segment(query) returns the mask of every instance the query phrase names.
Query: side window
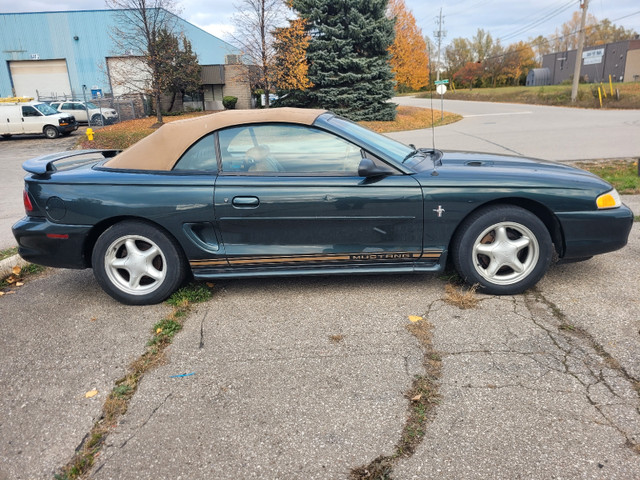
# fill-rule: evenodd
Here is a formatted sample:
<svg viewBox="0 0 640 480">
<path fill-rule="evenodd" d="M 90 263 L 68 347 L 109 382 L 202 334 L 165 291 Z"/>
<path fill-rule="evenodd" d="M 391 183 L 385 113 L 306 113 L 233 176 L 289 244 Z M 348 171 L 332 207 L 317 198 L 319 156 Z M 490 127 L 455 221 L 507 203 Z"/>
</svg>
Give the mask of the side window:
<svg viewBox="0 0 640 480">
<path fill-rule="evenodd" d="M 23 117 L 37 117 L 41 116 L 40 114 L 34 107 L 30 106 L 22 106 L 22 113 Z"/>
<path fill-rule="evenodd" d="M 209 134 L 196 141 L 181 157 L 173 168 L 174 171 L 198 171 L 217 172 L 217 159 L 213 134 Z"/>
<path fill-rule="evenodd" d="M 361 149 L 355 145 L 330 133 L 307 126 L 280 124 L 264 124 L 229 128 L 219 132 L 219 139 L 223 172 L 232 173 L 246 173 L 251 175 L 274 174 L 348 176 L 356 176 L 362 156 Z"/>
<path fill-rule="evenodd" d="M 64 103 L 61 108 L 61 110 L 70 110 L 74 109 L 74 108 L 73 104 L 69 103 Z"/>
</svg>

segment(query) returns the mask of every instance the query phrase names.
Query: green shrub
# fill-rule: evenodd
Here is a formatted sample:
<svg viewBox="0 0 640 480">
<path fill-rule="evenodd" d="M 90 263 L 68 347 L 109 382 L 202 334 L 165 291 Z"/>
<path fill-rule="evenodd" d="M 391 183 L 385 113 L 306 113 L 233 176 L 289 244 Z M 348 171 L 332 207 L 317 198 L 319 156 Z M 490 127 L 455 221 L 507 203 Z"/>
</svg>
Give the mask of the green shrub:
<svg viewBox="0 0 640 480">
<path fill-rule="evenodd" d="M 235 109 L 235 108 L 238 98 L 234 96 L 224 96 L 223 99 L 223 106 L 227 109 Z"/>
</svg>

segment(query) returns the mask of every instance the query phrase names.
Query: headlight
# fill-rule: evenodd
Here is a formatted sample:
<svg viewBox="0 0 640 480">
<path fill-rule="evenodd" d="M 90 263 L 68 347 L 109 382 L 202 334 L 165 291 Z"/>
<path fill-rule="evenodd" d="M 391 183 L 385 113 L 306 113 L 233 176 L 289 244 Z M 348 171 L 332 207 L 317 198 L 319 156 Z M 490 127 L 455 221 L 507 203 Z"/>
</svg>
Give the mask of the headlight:
<svg viewBox="0 0 640 480">
<path fill-rule="evenodd" d="M 616 208 L 621 206 L 621 202 L 620 197 L 616 189 L 612 189 L 612 190 L 606 193 L 599 196 L 596 200 L 596 202 L 598 209 L 605 209 Z"/>
</svg>

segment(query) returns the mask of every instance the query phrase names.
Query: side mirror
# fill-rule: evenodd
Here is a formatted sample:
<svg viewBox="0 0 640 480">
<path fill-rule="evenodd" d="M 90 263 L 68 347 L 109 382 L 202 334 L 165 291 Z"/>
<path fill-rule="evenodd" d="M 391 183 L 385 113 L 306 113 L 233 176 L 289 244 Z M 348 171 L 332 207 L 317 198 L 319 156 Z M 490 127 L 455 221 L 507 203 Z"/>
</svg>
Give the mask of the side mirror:
<svg viewBox="0 0 640 480">
<path fill-rule="evenodd" d="M 382 168 L 375 164 L 371 159 L 365 157 L 361 159 L 358 169 L 358 175 L 362 177 L 368 178 L 372 177 L 389 175 L 391 173 L 388 169 Z"/>
</svg>

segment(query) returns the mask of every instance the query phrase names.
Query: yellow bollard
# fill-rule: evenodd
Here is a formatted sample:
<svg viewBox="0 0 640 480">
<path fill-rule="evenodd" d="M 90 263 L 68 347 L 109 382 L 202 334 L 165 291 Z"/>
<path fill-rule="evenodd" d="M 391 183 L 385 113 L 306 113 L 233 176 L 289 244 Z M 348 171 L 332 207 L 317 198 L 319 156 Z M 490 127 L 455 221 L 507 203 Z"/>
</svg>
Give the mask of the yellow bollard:
<svg viewBox="0 0 640 480">
<path fill-rule="evenodd" d="M 602 96 L 600 87 L 598 87 L 598 92 L 600 104 L 601 109 L 602 107 Z"/>
<path fill-rule="evenodd" d="M 89 141 L 93 141 L 94 131 L 93 132 L 92 128 L 87 128 L 86 133 L 87 137 Z"/>
<path fill-rule="evenodd" d="M 612 79 L 612 76 L 610 75 L 609 74 L 609 78 L 610 90 L 611 96 L 613 96 Z"/>
<path fill-rule="evenodd" d="M 606 97 L 607 99 L 607 96 L 605 88 L 602 82 L 601 81 L 601 85 L 602 93 L 605 99 Z"/>
</svg>

